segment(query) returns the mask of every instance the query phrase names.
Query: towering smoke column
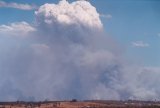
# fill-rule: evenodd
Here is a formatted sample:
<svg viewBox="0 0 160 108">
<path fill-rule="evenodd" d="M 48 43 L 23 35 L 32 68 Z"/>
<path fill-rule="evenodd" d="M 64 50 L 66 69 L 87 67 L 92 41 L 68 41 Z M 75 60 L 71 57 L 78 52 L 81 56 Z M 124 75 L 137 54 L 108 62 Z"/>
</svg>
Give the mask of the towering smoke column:
<svg viewBox="0 0 160 108">
<path fill-rule="evenodd" d="M 42 100 L 47 99 L 58 100 L 71 99 L 73 98 L 82 99 L 150 99 L 159 98 L 159 87 L 153 88 L 155 84 L 159 81 L 158 74 L 159 76 L 158 69 L 147 68 L 145 69 L 130 66 L 126 63 L 122 59 L 119 49 L 114 41 L 110 38 L 104 35 L 103 30 L 103 26 L 100 20 L 99 15 L 94 7 L 88 1 L 77 1 L 70 4 L 64 0 L 56 4 L 44 4 L 35 12 L 36 24 L 33 28 L 28 24 L 24 22 L 22 23 L 10 24 L 11 29 L 9 34 L 2 32 L 1 31 L 5 31 L 9 26 L 0 27 L 0 33 L 4 35 L 0 38 L 5 43 L 11 43 L 9 44 L 4 44 L 6 49 L 1 49 L 0 58 L 1 56 L 0 67 L 0 100 L 6 101 L 15 100 Z M 22 31 L 26 31 L 19 29 L 23 26 L 30 29 L 24 35 Z M 151 83 L 145 83 L 149 79 Z M 152 71 L 153 75 L 148 74 Z M 150 79 L 147 77 L 152 76 Z"/>
<path fill-rule="evenodd" d="M 49 95 L 45 94 L 44 96 L 50 96 L 47 98 L 64 99 L 69 99 L 73 98 L 84 99 L 89 99 L 102 98 L 107 97 L 102 94 L 109 93 L 104 83 L 109 83 L 108 74 L 113 74 L 109 72 L 111 67 L 112 68 L 116 67 L 118 60 L 114 56 L 114 54 L 110 50 L 113 45 L 105 44 L 107 47 L 102 45 L 106 42 L 110 42 L 103 36 L 103 26 L 100 20 L 99 15 L 96 10 L 89 2 L 85 1 L 80 1 L 74 2 L 70 4 L 65 0 L 60 2 L 58 5 L 52 4 L 46 4 L 40 7 L 38 11 L 35 12 L 36 16 L 38 34 L 37 35 L 39 40 L 38 43 L 34 44 L 33 48 L 35 52 L 35 60 L 33 60 L 32 68 L 31 72 L 36 72 L 40 73 L 43 77 L 47 75 L 45 82 L 41 83 L 41 87 L 45 86 L 44 92 L 46 92 L 46 88 L 49 88 Z M 113 98 L 119 98 L 115 92 L 111 90 Z M 40 90 L 38 97 L 42 92 Z M 39 81 L 35 83 L 36 85 Z"/>
</svg>

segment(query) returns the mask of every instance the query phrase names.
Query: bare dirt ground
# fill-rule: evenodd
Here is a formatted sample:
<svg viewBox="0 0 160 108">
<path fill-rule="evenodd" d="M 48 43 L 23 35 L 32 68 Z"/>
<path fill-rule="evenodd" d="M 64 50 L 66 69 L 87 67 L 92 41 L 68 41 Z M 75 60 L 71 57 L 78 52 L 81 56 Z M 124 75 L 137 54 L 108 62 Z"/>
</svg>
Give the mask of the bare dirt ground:
<svg viewBox="0 0 160 108">
<path fill-rule="evenodd" d="M 16 102 L 0 102 L 0 108 L 160 108 L 160 102 L 144 101 L 56 101 L 34 102 L 28 102 L 18 101 Z"/>
</svg>

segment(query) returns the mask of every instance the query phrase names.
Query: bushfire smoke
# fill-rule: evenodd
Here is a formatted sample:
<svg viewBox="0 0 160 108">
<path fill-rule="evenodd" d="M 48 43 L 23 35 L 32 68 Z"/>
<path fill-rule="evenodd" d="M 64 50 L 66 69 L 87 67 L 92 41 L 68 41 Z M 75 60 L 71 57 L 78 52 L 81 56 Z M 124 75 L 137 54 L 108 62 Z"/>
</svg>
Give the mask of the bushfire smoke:
<svg viewBox="0 0 160 108">
<path fill-rule="evenodd" d="M 64 0 L 56 4 L 43 4 L 35 13 L 35 24 L 31 26 L 31 25 L 25 22 L 14 23 L 10 25 L 4 25 L 0 26 L 0 47 L 0 100 L 6 101 L 15 100 L 43 100 L 47 99 L 52 100 L 62 100 L 75 98 L 80 99 L 160 99 L 158 83 L 160 80 L 158 77 L 160 73 L 158 73 L 159 69 L 151 68 L 145 68 L 129 65 L 124 59 L 123 61 L 122 53 L 116 42 L 110 37 L 105 35 L 99 15 L 95 8 L 88 1 L 78 1 L 70 3 Z"/>
</svg>

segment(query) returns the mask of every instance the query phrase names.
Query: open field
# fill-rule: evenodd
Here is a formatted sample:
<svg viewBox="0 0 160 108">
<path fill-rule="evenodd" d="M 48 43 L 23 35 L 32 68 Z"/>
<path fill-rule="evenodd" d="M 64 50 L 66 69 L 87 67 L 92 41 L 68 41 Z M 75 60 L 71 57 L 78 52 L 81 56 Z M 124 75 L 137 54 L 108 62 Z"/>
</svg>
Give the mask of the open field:
<svg viewBox="0 0 160 108">
<path fill-rule="evenodd" d="M 38 102 L 25 102 L 21 101 L 13 102 L 0 102 L 0 108 L 160 108 L 160 102 L 144 101 L 102 101 L 98 100 L 100 101 L 54 101 Z"/>
</svg>

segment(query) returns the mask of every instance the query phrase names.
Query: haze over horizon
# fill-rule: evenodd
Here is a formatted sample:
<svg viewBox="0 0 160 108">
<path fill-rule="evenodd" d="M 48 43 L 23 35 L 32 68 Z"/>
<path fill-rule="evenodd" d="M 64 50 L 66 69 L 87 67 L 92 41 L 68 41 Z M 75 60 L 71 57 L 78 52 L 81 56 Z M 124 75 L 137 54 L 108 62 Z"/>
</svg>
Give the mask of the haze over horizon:
<svg viewBox="0 0 160 108">
<path fill-rule="evenodd" d="M 34 100 L 38 101 L 47 99 L 51 100 L 80 99 L 99 99 L 120 100 L 126 99 L 149 100 L 160 100 L 160 89 L 159 85 L 160 81 L 160 58 L 159 56 L 160 52 L 159 48 L 160 40 L 160 19 L 159 1 L 144 0 L 140 1 L 129 0 L 129 1 L 124 0 L 120 1 L 110 0 L 92 0 L 88 1 L 82 0 L 78 1 L 54 0 L 29 1 L 11 0 L 0 0 L 0 83 L 0 101 L 10 101 L 23 100 L 27 101 Z"/>
</svg>

